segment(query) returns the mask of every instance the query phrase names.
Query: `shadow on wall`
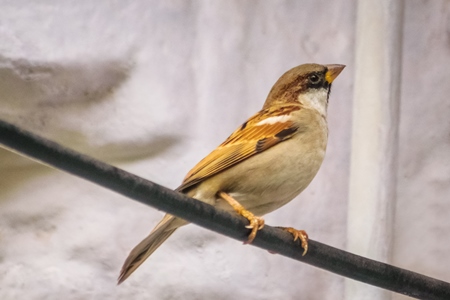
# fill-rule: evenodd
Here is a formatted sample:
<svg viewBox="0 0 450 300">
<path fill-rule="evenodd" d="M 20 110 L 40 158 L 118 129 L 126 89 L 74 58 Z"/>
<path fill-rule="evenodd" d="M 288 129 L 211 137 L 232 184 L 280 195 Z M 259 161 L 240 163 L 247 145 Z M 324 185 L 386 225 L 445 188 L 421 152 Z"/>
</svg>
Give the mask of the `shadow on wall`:
<svg viewBox="0 0 450 300">
<path fill-rule="evenodd" d="M 29 108 L 35 107 L 65 105 L 93 103 L 100 101 L 113 92 L 123 84 L 129 76 L 132 67 L 132 63 L 116 60 L 73 62 L 50 62 L 26 61 L 22 59 L 12 60 L 0 56 L 0 89 L 2 96 L 2 102 L 13 108 L 19 107 L 23 110 L 25 105 Z"/>
</svg>

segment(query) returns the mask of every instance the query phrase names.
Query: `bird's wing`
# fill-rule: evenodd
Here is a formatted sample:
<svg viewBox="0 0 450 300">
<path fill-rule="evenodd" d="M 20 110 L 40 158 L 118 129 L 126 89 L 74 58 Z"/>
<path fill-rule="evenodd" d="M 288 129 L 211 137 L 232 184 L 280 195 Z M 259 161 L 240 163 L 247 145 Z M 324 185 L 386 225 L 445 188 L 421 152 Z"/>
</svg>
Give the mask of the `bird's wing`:
<svg viewBox="0 0 450 300">
<path fill-rule="evenodd" d="M 252 117 L 228 137 L 226 141 L 224 142 L 197 164 L 186 176 L 182 184 L 176 191 L 182 191 L 220 172 L 225 170 L 246 159 L 252 156 L 262 152 L 279 143 L 292 137 L 299 129 L 298 124 L 292 121 L 290 116 L 293 111 L 300 110 L 301 106 L 297 104 L 292 104 L 266 109 L 261 111 Z"/>
</svg>

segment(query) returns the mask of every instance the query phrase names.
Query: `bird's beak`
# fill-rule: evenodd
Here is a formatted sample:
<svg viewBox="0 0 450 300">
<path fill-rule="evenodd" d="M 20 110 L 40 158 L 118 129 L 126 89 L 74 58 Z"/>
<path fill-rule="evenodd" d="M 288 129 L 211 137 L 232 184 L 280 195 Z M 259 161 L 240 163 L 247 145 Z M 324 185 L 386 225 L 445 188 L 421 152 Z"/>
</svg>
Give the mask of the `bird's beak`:
<svg viewBox="0 0 450 300">
<path fill-rule="evenodd" d="M 335 64 L 331 64 L 329 65 L 324 65 L 327 67 L 327 71 L 325 75 L 325 79 L 330 85 L 334 80 L 341 72 L 345 67 L 345 65 Z"/>
</svg>

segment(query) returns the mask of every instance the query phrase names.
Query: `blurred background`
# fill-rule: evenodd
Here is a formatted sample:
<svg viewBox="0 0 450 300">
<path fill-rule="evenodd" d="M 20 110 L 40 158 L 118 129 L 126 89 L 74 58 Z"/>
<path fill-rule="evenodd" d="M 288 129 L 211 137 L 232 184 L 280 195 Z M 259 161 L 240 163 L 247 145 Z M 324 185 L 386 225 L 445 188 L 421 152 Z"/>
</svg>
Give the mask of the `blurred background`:
<svg viewBox="0 0 450 300">
<path fill-rule="evenodd" d="M 310 186 L 294 201 L 265 217 L 267 224 L 305 229 L 314 240 L 446 281 L 450 281 L 450 111 L 450 2 L 445 0 L 375 1 L 307 1 L 174 1 L 50 1 L 0 0 L 0 118 L 170 188 L 176 188 L 188 171 L 244 121 L 260 109 L 272 85 L 286 70 L 303 63 L 334 63 L 348 65 L 333 85 L 329 108 L 329 141 L 326 158 L 319 173 Z M 129 251 L 153 228 L 163 213 L 80 179 L 37 163 L 0 148 L 0 299 L 303 299 L 410 299 L 350 281 L 333 274 L 235 241 L 193 225 L 181 228 L 121 286 L 116 286 L 116 278 Z M 358 180 L 363 173 L 381 195 L 366 206 L 364 191 L 373 192 Z M 361 162 L 360 152 L 367 153 L 367 160 L 382 168 L 377 174 Z M 380 151 L 375 144 L 382 139 Z M 380 109 L 370 103 L 382 103 Z"/>
</svg>

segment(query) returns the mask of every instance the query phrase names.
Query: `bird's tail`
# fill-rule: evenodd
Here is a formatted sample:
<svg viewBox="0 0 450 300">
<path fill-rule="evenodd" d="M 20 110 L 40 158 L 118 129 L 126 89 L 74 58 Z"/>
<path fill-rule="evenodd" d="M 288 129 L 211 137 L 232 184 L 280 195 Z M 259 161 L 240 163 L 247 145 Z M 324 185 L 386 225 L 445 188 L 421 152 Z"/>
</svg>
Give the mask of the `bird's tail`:
<svg viewBox="0 0 450 300">
<path fill-rule="evenodd" d="M 136 246 L 133 249 L 125 261 L 122 267 L 118 280 L 118 284 L 120 284 L 128 278 L 150 255 L 179 227 L 188 223 L 181 219 L 168 214 L 167 213 L 164 217 L 152 231 L 149 235 Z"/>
</svg>

